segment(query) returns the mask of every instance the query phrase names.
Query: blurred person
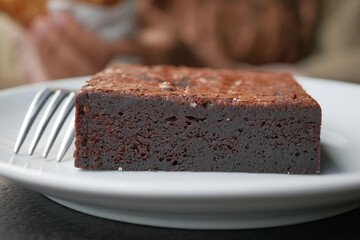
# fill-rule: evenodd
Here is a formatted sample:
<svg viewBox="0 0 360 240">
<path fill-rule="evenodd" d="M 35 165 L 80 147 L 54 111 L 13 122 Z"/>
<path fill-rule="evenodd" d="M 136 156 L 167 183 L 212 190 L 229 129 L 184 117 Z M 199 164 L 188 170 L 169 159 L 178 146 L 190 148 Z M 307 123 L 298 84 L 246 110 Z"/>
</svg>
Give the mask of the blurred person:
<svg viewBox="0 0 360 240">
<path fill-rule="evenodd" d="M 132 22 L 125 22 L 132 15 L 128 14 L 122 18 L 117 16 L 122 12 L 113 9 L 125 3 L 121 2 L 110 7 L 98 6 L 91 6 L 79 1 L 60 1 L 53 0 L 48 3 L 49 9 L 53 11 L 66 10 L 68 13 L 63 12 L 37 17 L 31 26 L 31 38 L 38 50 L 41 59 L 46 66 L 44 69 L 47 79 L 52 79 L 73 76 L 91 74 L 103 68 L 111 58 L 118 54 L 139 55 L 145 64 L 164 64 L 218 67 L 228 68 L 249 67 L 246 63 L 256 65 L 277 62 L 293 63 L 305 55 L 309 50 L 316 22 L 318 4 L 318 0 L 308 0 L 276 1 L 272 0 L 238 1 L 163 0 L 137 1 L 138 7 L 139 30 L 136 34 L 136 38 L 120 41 L 124 36 L 106 38 L 101 23 L 96 26 L 96 22 L 110 23 L 113 33 Z M 109 16 L 114 12 L 114 17 Z"/>
<path fill-rule="evenodd" d="M 22 4 L 21 0 L 0 0 L 0 9 L 4 11 L 0 13 L 0 88 L 17 85 L 23 83 L 42 81 L 68 77 L 92 74 L 105 66 L 118 50 L 114 50 L 116 41 L 130 37 L 135 28 L 134 2 L 129 0 L 71 0 L 30 0 Z"/>
<path fill-rule="evenodd" d="M 221 1 L 211 0 L 207 1 L 193 0 L 152 0 L 142 2 L 138 5 L 140 30 L 138 35 L 140 40 L 152 46 L 161 37 L 161 47 L 155 48 L 165 50 L 160 54 L 154 54 L 155 58 L 144 58 L 150 64 L 168 63 L 178 65 L 204 66 L 230 68 L 250 68 L 288 72 L 299 75 L 305 75 L 324 78 L 356 82 L 360 82 L 360 0 L 328 0 L 324 1 L 316 0 L 283 0 Z"/>
<path fill-rule="evenodd" d="M 241 67 L 250 67 L 250 65 L 259 65 L 276 62 L 293 63 L 308 53 L 312 42 L 316 24 L 319 1 L 315 0 L 286 0 L 282 1 L 270 0 L 240 1 L 219 1 L 215 0 L 203 1 L 154 0 L 141 2 L 139 9 L 140 20 L 145 33 L 147 29 L 159 29 L 167 32 L 168 43 L 174 43 L 165 61 L 175 64 L 185 64 L 191 59 L 191 65 L 202 66 L 232 68 Z M 141 37 L 146 38 L 149 34 Z"/>
<path fill-rule="evenodd" d="M 186 65 L 199 67 L 242 68 L 251 68 L 290 72 L 305 75 L 309 73 L 319 77 L 335 78 L 354 81 L 360 81 L 357 73 L 360 68 L 356 51 L 352 53 L 350 49 L 357 49 L 359 45 L 357 40 L 358 30 L 359 1 L 355 0 L 338 1 L 330 0 L 321 2 L 317 0 L 279 0 L 226 1 L 210 0 L 206 1 L 196 0 L 144 0 L 136 2 L 136 12 L 132 7 L 127 10 L 126 3 L 134 7 L 134 1 L 104 0 L 49 0 L 48 5 L 48 14 L 36 17 L 30 25 L 29 36 L 32 47 L 35 51 L 38 64 L 26 76 L 32 81 L 46 80 L 92 74 L 101 69 L 110 62 L 135 59 L 149 65 L 160 64 Z M 335 46 L 340 46 L 348 52 L 342 55 L 338 52 L 329 53 Z M 323 11 L 333 5 L 332 11 Z M 336 36 L 335 31 L 344 33 Z M 136 56 L 136 58 L 128 58 L 123 56 Z M 328 71 L 328 66 L 334 70 Z M 338 76 L 339 71 L 344 75 Z M 352 40 L 346 38 L 350 35 Z M 343 58 L 337 58 L 338 54 Z M 336 43 L 332 44 L 334 38 Z M 118 35 L 113 33 L 123 33 Z"/>
<path fill-rule="evenodd" d="M 29 37 L 37 50 L 40 58 L 44 64 L 43 71 L 46 79 L 55 79 L 74 76 L 88 75 L 100 70 L 105 66 L 118 51 L 116 49 L 117 42 L 127 38 L 131 38 L 135 29 L 135 21 L 134 2 L 129 0 L 119 1 L 110 0 L 98 1 L 93 0 L 83 1 L 50 0 L 48 3 L 49 14 L 36 17 L 32 22 Z M 100 2 L 106 5 L 99 5 Z"/>
</svg>

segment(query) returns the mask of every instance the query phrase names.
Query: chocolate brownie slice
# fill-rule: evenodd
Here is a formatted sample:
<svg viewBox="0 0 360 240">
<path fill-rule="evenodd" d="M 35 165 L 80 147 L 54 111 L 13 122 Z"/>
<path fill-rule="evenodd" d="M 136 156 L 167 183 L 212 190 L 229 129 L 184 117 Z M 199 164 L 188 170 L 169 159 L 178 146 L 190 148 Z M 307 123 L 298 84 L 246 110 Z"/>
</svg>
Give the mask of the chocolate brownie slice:
<svg viewBox="0 0 360 240">
<path fill-rule="evenodd" d="M 318 103 L 302 90 L 301 86 L 295 82 L 291 75 L 257 71 L 236 71 L 164 66 L 119 65 L 108 68 L 97 74 L 87 82 L 76 95 L 76 150 L 74 154 L 76 167 L 88 169 L 117 169 L 129 171 L 161 170 L 166 171 L 202 171 L 280 173 L 318 173 L 320 169 L 320 139 L 321 109 Z"/>
</svg>

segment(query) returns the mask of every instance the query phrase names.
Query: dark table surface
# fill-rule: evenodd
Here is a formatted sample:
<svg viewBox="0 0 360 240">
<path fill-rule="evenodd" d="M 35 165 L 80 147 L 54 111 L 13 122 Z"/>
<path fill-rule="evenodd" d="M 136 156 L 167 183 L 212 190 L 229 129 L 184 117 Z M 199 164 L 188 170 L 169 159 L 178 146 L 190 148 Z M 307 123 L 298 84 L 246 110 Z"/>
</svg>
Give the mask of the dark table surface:
<svg viewBox="0 0 360 240">
<path fill-rule="evenodd" d="M 188 230 L 151 227 L 107 220 L 80 213 L 62 206 L 52 201 L 40 194 L 26 189 L 19 185 L 0 177 L 0 240 L 7 239 L 11 240 L 24 239 L 28 240 L 33 239 L 64 239 L 68 240 L 73 239 L 154 239 L 158 240 L 165 239 L 261 239 L 337 239 L 341 240 L 350 239 L 360 239 L 360 208 L 337 216 L 304 224 L 300 224 L 282 227 L 260 229 L 242 230 L 226 230 L 218 231 Z"/>
</svg>

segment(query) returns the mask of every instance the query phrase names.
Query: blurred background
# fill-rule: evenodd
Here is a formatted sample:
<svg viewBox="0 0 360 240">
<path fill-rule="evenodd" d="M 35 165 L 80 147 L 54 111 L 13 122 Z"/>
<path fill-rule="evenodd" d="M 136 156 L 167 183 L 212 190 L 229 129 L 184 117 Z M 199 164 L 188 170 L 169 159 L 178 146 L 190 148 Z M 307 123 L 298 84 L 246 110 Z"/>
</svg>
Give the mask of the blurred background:
<svg viewBox="0 0 360 240">
<path fill-rule="evenodd" d="M 0 0 L 0 89 L 28 83 L 93 74 L 110 64 L 117 63 L 169 64 L 202 67 L 263 69 L 273 71 L 290 72 L 294 74 L 355 82 L 360 82 L 360 0 L 354 0 L 166 0 Z"/>
</svg>

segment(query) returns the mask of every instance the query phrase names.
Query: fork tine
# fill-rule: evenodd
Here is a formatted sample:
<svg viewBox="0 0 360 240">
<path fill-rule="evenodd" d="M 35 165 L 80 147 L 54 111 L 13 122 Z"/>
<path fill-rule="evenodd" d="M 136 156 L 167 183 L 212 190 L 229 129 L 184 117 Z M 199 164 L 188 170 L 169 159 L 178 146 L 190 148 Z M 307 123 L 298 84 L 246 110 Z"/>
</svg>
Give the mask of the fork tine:
<svg viewBox="0 0 360 240">
<path fill-rule="evenodd" d="M 75 92 L 71 92 L 65 101 L 64 105 L 59 114 L 51 131 L 47 144 L 43 153 L 42 157 L 46 158 L 57 136 L 67 117 L 74 106 L 74 104 Z"/>
<path fill-rule="evenodd" d="M 57 161 L 60 162 L 63 158 L 65 154 L 69 148 L 74 139 L 75 135 L 75 115 L 74 115 L 71 120 L 61 145 L 57 156 Z"/>
<path fill-rule="evenodd" d="M 25 117 L 19 132 L 14 149 L 14 153 L 18 153 L 29 131 L 29 130 L 33 123 L 35 119 L 44 105 L 49 96 L 53 93 L 53 90 L 46 88 L 41 90 L 37 93 L 28 110 Z"/>
<path fill-rule="evenodd" d="M 53 115 L 56 110 L 62 101 L 68 93 L 61 90 L 56 90 L 53 96 L 52 97 L 50 102 L 46 109 L 44 114 L 40 121 L 40 122 L 37 128 L 33 139 L 28 152 L 29 155 L 32 155 L 42 135 Z"/>
</svg>

